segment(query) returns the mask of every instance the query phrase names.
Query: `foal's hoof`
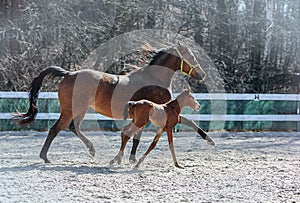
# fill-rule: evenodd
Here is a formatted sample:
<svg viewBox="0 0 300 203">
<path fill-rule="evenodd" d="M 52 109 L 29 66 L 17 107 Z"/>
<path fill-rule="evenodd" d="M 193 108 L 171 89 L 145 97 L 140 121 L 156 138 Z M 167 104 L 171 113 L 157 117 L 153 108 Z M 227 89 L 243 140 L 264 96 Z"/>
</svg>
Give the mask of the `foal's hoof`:
<svg viewBox="0 0 300 203">
<path fill-rule="evenodd" d="M 115 161 L 116 160 L 111 160 L 109 163 L 109 165 L 113 165 Z"/>
<path fill-rule="evenodd" d="M 95 149 L 90 149 L 89 152 L 91 156 L 95 157 Z"/>
<path fill-rule="evenodd" d="M 208 136 L 204 139 L 207 140 L 207 144 L 214 146 L 215 146 L 215 144 L 213 140 L 209 137 Z"/>
<path fill-rule="evenodd" d="M 46 156 L 45 156 L 41 154 L 40 153 L 40 158 L 44 160 L 44 163 L 51 163 Z"/>
<path fill-rule="evenodd" d="M 42 158 L 44 161 L 44 163 L 52 163 L 46 158 Z"/>
<path fill-rule="evenodd" d="M 92 143 L 88 143 L 90 144 L 87 144 L 87 146 L 89 150 L 90 155 L 94 157 L 95 155 L 95 149 Z"/>
<path fill-rule="evenodd" d="M 129 160 L 131 164 L 132 162 L 132 164 L 137 162 L 137 160 L 135 156 L 136 155 L 130 155 Z"/>
<path fill-rule="evenodd" d="M 108 163 L 111 165 L 113 165 L 116 161 L 119 166 L 121 164 L 121 160 L 115 159 L 112 160 Z"/>
</svg>

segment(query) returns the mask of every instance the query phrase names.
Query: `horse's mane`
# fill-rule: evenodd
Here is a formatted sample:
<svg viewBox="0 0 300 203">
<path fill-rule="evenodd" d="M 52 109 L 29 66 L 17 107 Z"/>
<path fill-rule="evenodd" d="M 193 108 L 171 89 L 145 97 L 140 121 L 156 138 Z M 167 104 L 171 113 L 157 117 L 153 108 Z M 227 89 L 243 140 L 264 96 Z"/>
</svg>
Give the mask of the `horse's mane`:
<svg viewBox="0 0 300 203">
<path fill-rule="evenodd" d="M 155 53 L 156 53 L 152 58 L 150 61 L 149 65 L 153 65 L 157 64 L 158 61 L 161 60 L 162 57 L 166 54 L 168 54 L 168 50 L 169 50 L 173 47 L 166 47 L 168 48 L 163 48 L 159 50 L 156 51 Z"/>
<path fill-rule="evenodd" d="M 126 64 L 129 68 L 129 72 L 128 70 L 121 73 L 123 76 L 123 74 L 126 75 L 137 71 L 141 68 L 151 65 L 154 65 L 158 63 L 158 61 L 163 59 L 163 57 L 168 55 L 168 51 L 174 46 L 170 46 L 166 47 L 166 44 L 163 44 L 165 47 L 158 50 L 147 42 L 146 42 L 140 47 L 142 48 L 141 52 L 145 51 L 150 57 L 147 60 L 146 58 L 140 59 L 142 58 L 138 59 L 144 62 L 149 61 L 150 61 L 148 64 L 142 67 L 133 64 L 127 63 Z"/>
<path fill-rule="evenodd" d="M 153 65 L 157 63 L 157 61 L 161 59 L 161 58 L 166 52 L 164 50 L 160 50 L 156 52 L 156 53 L 152 58 L 149 64 L 149 65 Z"/>
</svg>

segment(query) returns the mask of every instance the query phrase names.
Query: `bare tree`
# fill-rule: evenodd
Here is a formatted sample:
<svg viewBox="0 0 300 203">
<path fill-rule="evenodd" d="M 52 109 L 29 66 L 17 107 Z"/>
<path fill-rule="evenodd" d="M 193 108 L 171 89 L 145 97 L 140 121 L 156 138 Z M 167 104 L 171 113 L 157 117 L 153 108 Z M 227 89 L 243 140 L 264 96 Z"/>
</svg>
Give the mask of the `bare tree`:
<svg viewBox="0 0 300 203">
<path fill-rule="evenodd" d="M 31 78 L 44 67 L 51 65 L 58 65 L 64 68 L 74 70 L 79 69 L 82 61 L 96 48 L 104 42 L 118 35 L 135 30 L 144 29 L 164 29 L 171 30 L 195 41 L 204 48 L 216 65 L 222 78 L 225 82 L 225 89 L 229 92 L 297 92 L 299 85 L 296 79 L 299 72 L 300 12 L 300 2 L 296 0 L 277 1 L 271 0 L 243 0 L 233 1 L 229 0 L 203 1 L 192 0 L 182 1 L 174 0 L 170 1 L 152 0 L 133 1 L 125 0 L 117 1 L 107 0 L 103 1 L 63 0 L 31 0 L 27 1 L 19 0 L 0 0 L 0 90 L 25 90 Z M 203 85 L 194 83 L 193 89 L 200 92 L 207 91 Z M 133 52 L 133 59 L 137 58 Z"/>
</svg>

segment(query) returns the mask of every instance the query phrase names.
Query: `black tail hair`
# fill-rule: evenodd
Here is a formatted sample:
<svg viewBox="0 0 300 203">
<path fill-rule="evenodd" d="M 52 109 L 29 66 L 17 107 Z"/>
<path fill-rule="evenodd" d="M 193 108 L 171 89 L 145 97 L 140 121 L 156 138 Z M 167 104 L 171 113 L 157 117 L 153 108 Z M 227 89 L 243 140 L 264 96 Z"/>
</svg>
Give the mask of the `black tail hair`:
<svg viewBox="0 0 300 203">
<path fill-rule="evenodd" d="M 129 102 L 128 101 L 125 105 L 123 113 L 123 120 L 126 120 L 128 117 L 129 106 Z"/>
<path fill-rule="evenodd" d="M 37 107 L 37 103 L 39 92 L 41 88 L 43 80 L 46 76 L 49 76 L 50 78 L 61 77 L 68 75 L 72 72 L 68 71 L 67 71 L 62 68 L 54 66 L 51 66 L 41 71 L 39 75 L 33 79 L 33 80 L 30 86 L 29 98 L 30 106 L 26 114 L 17 113 L 13 114 L 13 120 L 15 120 L 19 125 L 26 126 L 33 122 L 38 112 Z"/>
</svg>

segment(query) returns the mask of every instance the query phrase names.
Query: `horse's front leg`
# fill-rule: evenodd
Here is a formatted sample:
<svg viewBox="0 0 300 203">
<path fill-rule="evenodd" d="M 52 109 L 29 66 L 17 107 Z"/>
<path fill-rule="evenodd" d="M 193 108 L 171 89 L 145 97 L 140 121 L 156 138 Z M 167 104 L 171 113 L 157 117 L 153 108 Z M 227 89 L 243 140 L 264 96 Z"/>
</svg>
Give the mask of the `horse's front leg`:
<svg viewBox="0 0 300 203">
<path fill-rule="evenodd" d="M 189 120 L 183 116 L 181 115 L 180 114 L 180 118 L 179 120 L 181 124 L 184 124 L 190 127 L 197 132 L 198 132 L 203 139 L 206 140 L 209 145 L 215 145 L 214 141 L 209 137 L 205 131 L 198 126 L 197 125 L 194 121 Z"/>
<path fill-rule="evenodd" d="M 171 127 L 169 128 L 166 129 L 166 130 L 168 138 L 169 146 L 172 156 L 173 160 L 175 166 L 179 168 L 183 168 L 183 167 L 179 165 L 176 158 L 174 146 L 173 141 L 173 128 Z"/>
</svg>

